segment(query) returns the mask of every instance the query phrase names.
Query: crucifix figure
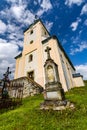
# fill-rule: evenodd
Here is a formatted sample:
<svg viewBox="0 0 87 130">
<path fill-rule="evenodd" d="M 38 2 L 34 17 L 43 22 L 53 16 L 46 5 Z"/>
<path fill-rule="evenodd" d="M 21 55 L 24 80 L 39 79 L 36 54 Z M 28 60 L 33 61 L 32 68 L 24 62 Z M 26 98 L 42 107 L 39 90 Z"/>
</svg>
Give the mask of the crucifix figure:
<svg viewBox="0 0 87 130">
<path fill-rule="evenodd" d="M 47 46 L 45 52 L 47 52 L 47 59 L 51 59 L 50 54 L 50 52 L 51 48 Z"/>
</svg>

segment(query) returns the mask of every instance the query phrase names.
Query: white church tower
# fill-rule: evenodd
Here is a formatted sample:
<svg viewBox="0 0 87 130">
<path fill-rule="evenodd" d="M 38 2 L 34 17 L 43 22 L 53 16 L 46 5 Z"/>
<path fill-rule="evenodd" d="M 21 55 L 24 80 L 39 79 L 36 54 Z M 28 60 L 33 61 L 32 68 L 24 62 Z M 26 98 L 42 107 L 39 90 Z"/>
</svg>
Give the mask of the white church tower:
<svg viewBox="0 0 87 130">
<path fill-rule="evenodd" d="M 36 82 L 44 87 L 45 87 L 45 79 L 44 68 L 44 64 L 46 60 L 47 57 L 46 56 L 45 50 L 48 45 L 51 49 L 51 54 L 50 54 L 52 58 L 58 66 L 59 75 L 60 81 L 64 90 L 67 91 L 67 90 L 72 88 L 75 86 L 84 86 L 83 80 L 81 75 L 80 74 L 76 74 L 75 69 L 72 63 L 67 55 L 65 51 L 59 42 L 57 37 L 54 35 L 55 36 L 50 36 L 50 35 L 46 28 L 40 19 L 37 20 L 29 26 L 29 28 L 24 31 L 24 43 L 23 50 L 19 55 L 15 57 L 16 61 L 15 76 L 14 78 L 17 79 L 17 78 L 26 76 L 31 78 L 32 79 Z"/>
</svg>

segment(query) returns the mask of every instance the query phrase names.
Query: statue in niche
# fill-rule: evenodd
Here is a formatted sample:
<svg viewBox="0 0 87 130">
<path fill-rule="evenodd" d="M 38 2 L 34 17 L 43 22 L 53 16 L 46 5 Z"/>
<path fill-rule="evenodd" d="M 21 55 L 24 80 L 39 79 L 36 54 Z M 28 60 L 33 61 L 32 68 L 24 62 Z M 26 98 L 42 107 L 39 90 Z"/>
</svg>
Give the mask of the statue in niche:
<svg viewBox="0 0 87 130">
<path fill-rule="evenodd" d="M 47 68 L 47 72 L 48 82 L 54 82 L 55 80 L 53 68 L 50 64 Z"/>
</svg>

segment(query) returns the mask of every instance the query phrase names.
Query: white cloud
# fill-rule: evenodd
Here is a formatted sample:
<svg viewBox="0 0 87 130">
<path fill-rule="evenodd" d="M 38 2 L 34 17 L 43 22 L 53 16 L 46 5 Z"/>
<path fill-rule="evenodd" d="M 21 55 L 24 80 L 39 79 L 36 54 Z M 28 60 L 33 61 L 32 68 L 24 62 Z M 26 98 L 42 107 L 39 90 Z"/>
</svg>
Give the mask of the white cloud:
<svg viewBox="0 0 87 130">
<path fill-rule="evenodd" d="M 7 27 L 5 23 L 1 20 L 0 21 L 0 33 L 4 33 L 5 32 Z"/>
<path fill-rule="evenodd" d="M 35 0 L 34 1 L 34 5 L 37 5 L 39 3 Z"/>
<path fill-rule="evenodd" d="M 72 43 L 76 44 L 77 43 L 79 42 L 79 36 L 75 36 L 77 37 L 71 37 Z"/>
<path fill-rule="evenodd" d="M 85 49 L 87 49 L 87 42 L 85 41 L 83 42 L 80 43 L 82 44 L 78 44 L 77 48 L 71 48 L 71 50 L 70 54 L 73 55 L 76 53 L 81 52 Z"/>
<path fill-rule="evenodd" d="M 86 14 L 87 14 L 87 4 L 85 4 L 82 9 L 81 11 L 81 15 Z"/>
<path fill-rule="evenodd" d="M 16 44 L 20 46 L 21 48 L 23 45 L 23 41 L 19 39 L 23 39 L 23 34 L 22 30 L 20 26 L 19 27 L 12 23 L 13 24 L 10 23 L 8 24 L 7 25 L 5 31 L 4 29 L 2 33 L 5 32 L 3 33 L 7 32 L 7 36 L 6 36 L 12 44 Z M 7 43 L 7 41 L 5 40 L 0 39 L 0 43 Z"/>
<path fill-rule="evenodd" d="M 3 42 L 5 43 L 0 43 L 0 59 L 3 59 L 1 58 L 5 59 L 9 57 L 10 57 L 10 58 L 15 56 L 17 54 L 18 50 L 18 46 L 14 44 L 10 43 L 7 43 Z"/>
<path fill-rule="evenodd" d="M 21 1 L 19 0 L 6 0 L 7 2 L 16 3 L 17 1 Z"/>
<path fill-rule="evenodd" d="M 0 16 L 4 18 L 7 18 L 7 21 L 11 23 L 12 19 L 13 20 L 17 23 L 19 22 L 20 24 L 27 25 L 31 24 L 34 20 L 35 15 L 33 13 L 32 14 L 30 10 L 28 10 L 27 6 L 27 2 L 20 1 L 19 3 L 12 4 L 15 2 L 13 2 L 9 8 L 6 8 L 0 12 Z"/>
<path fill-rule="evenodd" d="M 40 16 L 38 17 L 42 16 L 45 11 L 46 10 L 40 9 L 37 11 L 37 16 Z"/>
<path fill-rule="evenodd" d="M 76 21 L 77 22 L 73 22 L 71 25 L 72 31 L 75 31 L 76 30 L 78 26 L 78 22 Z"/>
<path fill-rule="evenodd" d="M 40 6 L 47 11 L 47 10 L 52 9 L 52 5 L 50 1 L 51 0 L 43 0 Z"/>
<path fill-rule="evenodd" d="M 7 2 L 15 5 L 15 4 L 19 5 L 23 4 L 22 5 L 26 3 L 27 5 L 27 0 L 6 0 Z"/>
<path fill-rule="evenodd" d="M 42 0 L 38 0 L 39 4 L 40 4 Z"/>
<path fill-rule="evenodd" d="M 87 27 L 87 18 L 84 22 L 84 26 L 85 24 Z"/>
<path fill-rule="evenodd" d="M 50 22 L 46 21 L 45 25 L 48 31 L 50 31 L 53 25 L 53 22 Z"/>
<path fill-rule="evenodd" d="M 78 26 L 79 22 L 81 22 L 81 19 L 80 18 L 76 18 L 78 19 L 69 26 L 72 28 L 72 31 L 76 31 L 76 30 Z"/>
<path fill-rule="evenodd" d="M 23 32 L 22 27 L 27 26 L 33 22 L 34 20 L 34 16 L 30 11 L 25 9 L 24 7 L 23 9 L 17 8 L 20 10 L 18 14 L 16 9 L 16 13 L 15 11 L 13 7 L 15 7 L 13 6 L 9 9 L 5 9 L 5 10 L 1 12 L 1 16 L 7 18 L 7 25 L 1 21 L 0 22 L 0 26 L 1 24 L 0 29 L 0 33 L 7 33 L 7 37 L 9 40 L 10 42 L 10 39 L 12 43 L 14 39 L 14 44 L 16 44 L 22 47 L 23 45 L 20 39 L 23 39 Z M 19 25 L 21 26 L 16 25 L 16 23 L 12 22 L 13 20 L 14 18 L 16 22 L 21 24 Z M 12 16 L 11 14 L 12 12 L 12 8 L 13 8 L 13 12 L 14 12 Z M 14 6 L 16 7 L 18 7 L 18 6 Z M 24 9 L 24 13 L 23 11 Z"/>
<path fill-rule="evenodd" d="M 40 9 L 39 8 L 37 12 L 37 16 L 39 16 L 39 17 L 49 10 L 51 10 L 53 8 L 51 3 L 50 0 L 41 0 L 43 1 L 39 0 L 38 1 L 38 2 L 41 8 Z"/>
<path fill-rule="evenodd" d="M 35 15 L 28 10 L 25 10 L 25 13 L 22 14 L 23 17 L 21 19 L 21 23 L 25 23 L 23 24 L 28 25 L 30 24 L 34 21 L 35 17 Z"/>
<path fill-rule="evenodd" d="M 6 40 L 0 39 L 0 78 L 2 78 L 3 74 L 7 68 L 8 66 L 12 69 L 10 70 L 14 70 L 15 66 L 15 61 L 14 57 L 18 54 L 18 46 L 16 44 L 8 43 Z"/>
<path fill-rule="evenodd" d="M 11 7 L 11 11 L 14 16 L 18 19 L 20 19 L 21 18 L 23 13 L 24 13 L 24 7 L 20 5 L 21 6 L 14 5 L 16 6 Z"/>
<path fill-rule="evenodd" d="M 67 4 L 70 8 L 73 4 L 79 5 L 78 6 L 82 4 L 84 1 L 85 0 L 66 0 L 65 3 L 66 6 Z"/>
<path fill-rule="evenodd" d="M 78 65 L 75 66 L 77 72 L 81 74 L 82 76 L 83 74 L 83 77 L 86 81 L 87 79 L 87 62 L 86 64 Z"/>
<path fill-rule="evenodd" d="M 65 39 L 62 40 L 62 45 L 66 44 L 67 42 L 67 40 Z"/>
</svg>

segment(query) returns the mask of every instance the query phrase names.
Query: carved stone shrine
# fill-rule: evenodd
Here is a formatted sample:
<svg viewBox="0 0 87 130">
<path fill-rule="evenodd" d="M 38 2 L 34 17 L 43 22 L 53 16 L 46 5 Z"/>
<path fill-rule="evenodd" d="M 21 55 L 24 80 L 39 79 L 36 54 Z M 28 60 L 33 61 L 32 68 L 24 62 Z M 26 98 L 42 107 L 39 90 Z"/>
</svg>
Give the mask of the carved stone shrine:
<svg viewBox="0 0 87 130">
<path fill-rule="evenodd" d="M 40 108 L 43 109 L 47 109 L 60 110 L 65 109 L 69 104 L 70 106 L 70 102 L 68 102 L 65 98 L 64 90 L 63 89 L 59 79 L 58 69 L 58 65 L 51 59 L 50 52 L 51 48 L 49 47 L 47 47 L 45 51 L 46 53 L 47 51 L 47 59 L 44 65 L 45 73 L 45 81 L 46 81 L 44 93 L 44 102 L 42 103 L 41 104 Z"/>
</svg>

